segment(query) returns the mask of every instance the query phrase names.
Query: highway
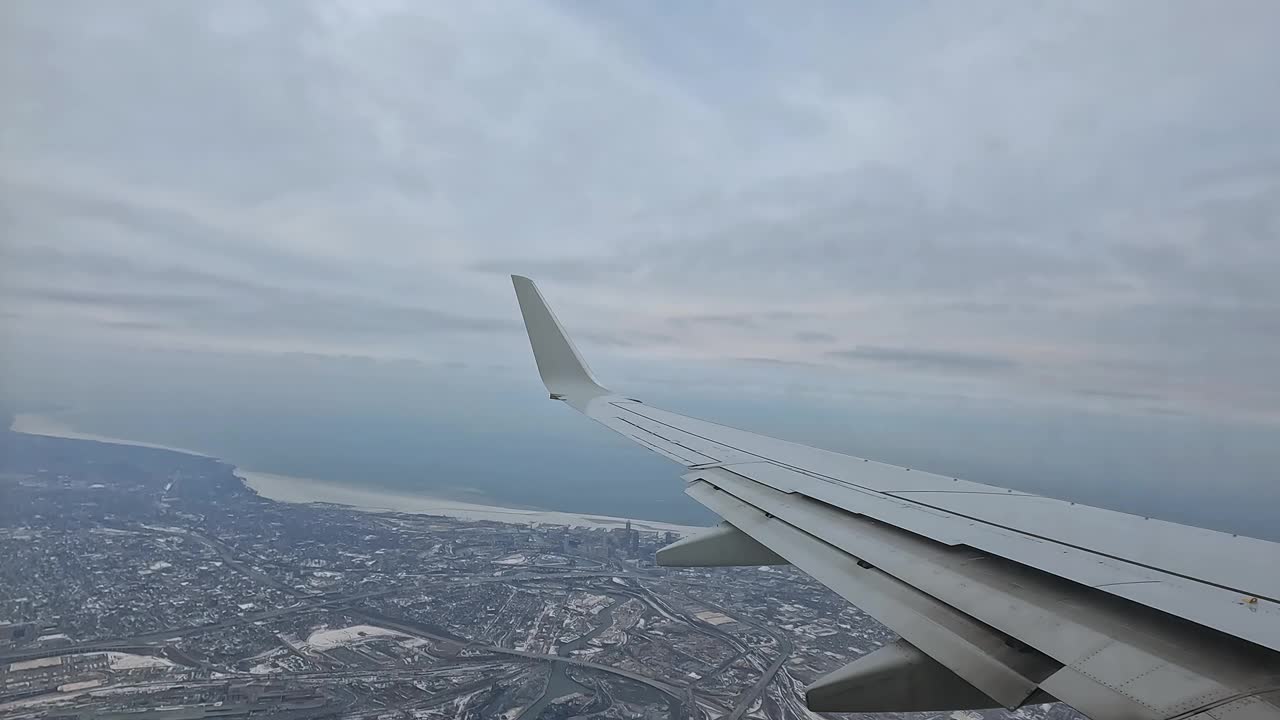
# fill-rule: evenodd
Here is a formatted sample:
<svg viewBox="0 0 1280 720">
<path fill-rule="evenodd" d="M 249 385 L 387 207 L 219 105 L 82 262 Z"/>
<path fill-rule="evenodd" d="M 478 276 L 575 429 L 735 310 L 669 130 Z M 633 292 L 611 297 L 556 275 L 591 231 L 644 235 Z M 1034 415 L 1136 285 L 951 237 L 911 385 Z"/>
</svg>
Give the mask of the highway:
<svg viewBox="0 0 1280 720">
<path fill-rule="evenodd" d="M 467 647 L 485 651 L 497 655 L 504 655 L 539 661 L 560 662 L 570 665 L 602 671 L 644 684 L 674 698 L 681 699 L 683 695 L 682 689 L 662 681 L 627 670 L 580 659 L 551 654 L 529 652 L 469 641 Z M 375 613 L 357 610 L 356 614 L 377 625 L 409 634 L 444 641 L 458 642 L 457 638 L 447 637 L 433 632 L 424 625 L 411 621 L 400 620 Z"/>
</svg>

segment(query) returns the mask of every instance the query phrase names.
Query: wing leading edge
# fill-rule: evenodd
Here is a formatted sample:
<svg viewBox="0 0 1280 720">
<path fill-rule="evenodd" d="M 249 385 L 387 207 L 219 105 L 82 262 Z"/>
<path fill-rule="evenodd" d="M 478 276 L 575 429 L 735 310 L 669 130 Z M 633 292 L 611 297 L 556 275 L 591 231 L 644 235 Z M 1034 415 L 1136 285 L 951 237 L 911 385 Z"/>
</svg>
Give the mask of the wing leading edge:
<svg viewBox="0 0 1280 720">
<path fill-rule="evenodd" d="M 1094 718 L 1280 720 L 1280 545 L 1045 498 L 842 455 L 671 413 L 610 392 L 598 382 L 532 281 L 513 275 L 513 282 L 540 374 L 551 396 L 686 468 L 687 494 L 725 518 L 724 524 L 659 552 L 658 564 L 707 566 L 791 562 L 897 632 L 903 639 L 814 682 L 805 697 L 811 709 L 828 711 L 903 711 L 1016 706 L 1058 698 Z"/>
</svg>

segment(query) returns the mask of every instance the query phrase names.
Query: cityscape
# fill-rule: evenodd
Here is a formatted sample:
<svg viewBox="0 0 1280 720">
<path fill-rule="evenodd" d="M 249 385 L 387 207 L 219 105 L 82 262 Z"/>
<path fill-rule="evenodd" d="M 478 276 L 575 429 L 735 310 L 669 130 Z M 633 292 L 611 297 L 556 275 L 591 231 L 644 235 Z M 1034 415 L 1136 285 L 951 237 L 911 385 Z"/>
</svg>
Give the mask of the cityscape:
<svg viewBox="0 0 1280 720">
<path fill-rule="evenodd" d="M 804 685 L 895 638 L 892 632 L 793 568 L 675 569 L 654 567 L 654 553 L 677 535 L 637 529 L 463 520 L 435 515 L 364 511 L 337 505 L 280 503 L 257 495 L 225 461 L 167 450 L 5 432 L 0 438 L 0 718 L 419 718 L 784 719 L 819 717 L 803 707 Z M 893 717 L 1064 719 L 1080 716 L 1055 703 L 1008 711 L 926 713 Z"/>
</svg>

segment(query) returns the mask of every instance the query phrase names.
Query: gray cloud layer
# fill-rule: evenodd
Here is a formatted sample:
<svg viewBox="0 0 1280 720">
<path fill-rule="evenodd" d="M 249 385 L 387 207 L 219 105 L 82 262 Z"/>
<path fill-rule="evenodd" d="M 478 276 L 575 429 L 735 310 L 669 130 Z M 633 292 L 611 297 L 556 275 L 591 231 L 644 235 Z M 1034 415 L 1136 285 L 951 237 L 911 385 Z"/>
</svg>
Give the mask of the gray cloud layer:
<svg viewBox="0 0 1280 720">
<path fill-rule="evenodd" d="M 827 356 L 854 361 L 865 361 L 926 370 L 934 370 L 968 372 L 987 372 L 1008 371 L 1017 368 L 1017 363 L 1005 357 L 964 353 L 901 348 L 892 348 L 869 346 L 863 346 L 854 349 L 828 352 Z"/>
<path fill-rule="evenodd" d="M 305 351 L 471 363 L 522 349 L 505 274 L 533 274 L 585 342 L 624 362 L 772 363 L 782 385 L 817 367 L 872 376 L 885 392 L 912 391 L 921 376 L 953 380 L 963 392 L 1135 410 L 1275 418 L 1280 412 L 1280 228 L 1279 61 L 1270 30 L 1280 24 L 1280 6 L 1266 1 L 1078 3 L 1063 6 L 817 3 L 798 8 L 743 3 L 627 8 L 573 2 L 512 5 L 324 1 L 180 3 L 13 0 L 0 7 L 4 108 L 0 139 L 1 331 L 14 342 L 73 336 L 88 341 L 245 352 Z"/>
</svg>

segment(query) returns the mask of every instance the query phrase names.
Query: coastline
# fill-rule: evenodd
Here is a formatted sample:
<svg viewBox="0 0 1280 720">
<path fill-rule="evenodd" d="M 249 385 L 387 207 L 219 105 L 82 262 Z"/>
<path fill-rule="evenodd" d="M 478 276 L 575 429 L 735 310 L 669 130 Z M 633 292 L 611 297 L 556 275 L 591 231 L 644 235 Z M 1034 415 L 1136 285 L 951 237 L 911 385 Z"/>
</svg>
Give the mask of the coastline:
<svg viewBox="0 0 1280 720">
<path fill-rule="evenodd" d="M 8 429 L 13 432 L 69 439 L 82 440 L 171 451 L 195 456 L 219 459 L 214 455 L 197 450 L 90 433 L 79 432 L 66 423 L 47 416 L 31 413 L 19 413 L 14 416 Z"/>
<path fill-rule="evenodd" d="M 683 535 L 702 528 L 655 521 L 547 510 L 511 508 L 457 501 L 423 495 L 372 488 L 366 489 L 356 486 L 236 468 L 235 474 L 251 489 L 263 497 L 282 502 L 302 504 L 323 503 L 343 506 L 364 511 L 438 515 L 466 520 L 484 520 L 526 525 L 533 524 L 599 528 L 623 528 L 629 520 L 634 529 L 659 532 L 668 531 Z"/>
<path fill-rule="evenodd" d="M 435 515 L 473 521 L 492 521 L 524 525 L 536 524 L 611 529 L 624 527 L 628 521 L 637 530 L 687 535 L 703 528 L 656 521 L 546 510 L 511 508 L 444 499 L 427 495 L 364 487 L 358 484 L 337 483 L 245 469 L 233 465 L 234 475 L 249 489 L 266 499 L 293 504 L 323 503 L 342 506 L 365 512 L 391 512 Z M 218 459 L 214 455 L 194 450 L 77 431 L 64 423 L 39 414 L 16 414 L 9 428 L 13 432 L 165 450 Z"/>
</svg>

